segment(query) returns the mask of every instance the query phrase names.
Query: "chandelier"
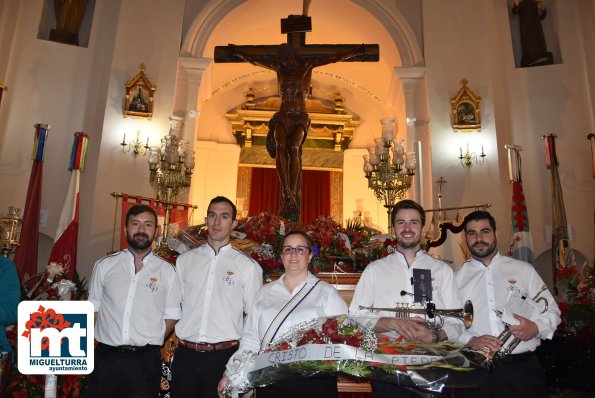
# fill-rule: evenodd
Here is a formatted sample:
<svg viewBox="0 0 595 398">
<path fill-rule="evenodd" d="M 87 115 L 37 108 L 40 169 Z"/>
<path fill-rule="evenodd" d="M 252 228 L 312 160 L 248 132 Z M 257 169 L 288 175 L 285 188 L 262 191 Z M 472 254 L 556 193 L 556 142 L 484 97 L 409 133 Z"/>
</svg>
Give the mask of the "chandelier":
<svg viewBox="0 0 595 398">
<path fill-rule="evenodd" d="M 15 207 L 9 206 L 7 214 L 3 215 L 0 211 L 0 231 L 1 235 L 0 242 L 0 251 L 1 255 L 7 257 L 14 253 L 19 244 L 22 221 L 19 217 L 20 209 Z"/>
<path fill-rule="evenodd" d="M 384 118 L 380 120 L 382 127 L 382 136 L 374 139 L 375 145 L 368 148 L 369 153 L 363 156 L 364 160 L 364 165 L 363 169 L 368 182 L 368 188 L 373 190 L 378 200 L 383 202 L 388 214 L 388 225 L 389 231 L 392 231 L 391 219 L 391 213 L 398 200 L 402 199 L 407 190 L 411 187 L 412 177 L 414 176 L 417 163 L 416 157 L 414 152 L 405 152 L 404 143 L 404 139 L 395 139 L 393 142 L 393 134 L 395 122 L 395 118 Z"/>
<path fill-rule="evenodd" d="M 150 183 L 157 199 L 161 201 L 165 207 L 165 215 L 163 237 L 162 243 L 166 241 L 168 233 L 169 218 L 174 199 L 177 199 L 187 192 L 191 182 L 191 178 L 195 164 L 194 154 L 193 150 L 188 149 L 188 142 L 178 138 L 182 124 L 185 119 L 175 116 L 170 116 L 170 130 L 168 135 L 161 139 L 162 147 L 151 147 L 149 150 L 148 161 L 150 173 Z"/>
</svg>

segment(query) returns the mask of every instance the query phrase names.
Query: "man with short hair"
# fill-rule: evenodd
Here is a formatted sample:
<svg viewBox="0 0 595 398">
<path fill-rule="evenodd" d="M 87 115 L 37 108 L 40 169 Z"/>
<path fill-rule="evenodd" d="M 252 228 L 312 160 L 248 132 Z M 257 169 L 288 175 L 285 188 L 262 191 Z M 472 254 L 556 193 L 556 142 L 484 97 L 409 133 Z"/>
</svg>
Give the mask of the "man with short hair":
<svg viewBox="0 0 595 398">
<path fill-rule="evenodd" d="M 507 344 L 514 338 L 519 338 L 520 342 L 511 354 L 494 359 L 494 368 L 492 373 L 476 371 L 475 379 L 479 385 L 479 389 L 461 390 L 457 391 L 457 397 L 494 397 L 517 396 L 541 398 L 546 395 L 546 383 L 545 376 L 537 359 L 533 353 L 540 344 L 541 339 L 551 339 L 560 321 L 560 311 L 553 297 L 547 289 L 542 279 L 531 265 L 523 261 L 500 255 L 497 246 L 496 223 L 492 215 L 485 211 L 474 211 L 466 216 L 463 222 L 466 244 L 472 256 L 454 275 L 460 290 L 461 297 L 472 300 L 475 308 L 482 310 L 475 312 L 472 326 L 460 334 L 459 343 L 464 344 L 477 351 L 483 351 L 487 354 L 499 351 L 502 347 L 502 342 L 497 338 L 504 329 L 504 324 L 497 314 L 504 312 L 507 300 L 514 295 L 522 299 L 531 300 L 538 294 L 547 300 L 547 309 L 532 320 L 513 313 L 514 318 L 518 324 L 511 324 L 508 329 L 513 333 Z"/>
<path fill-rule="evenodd" d="M 172 377 L 171 392 L 173 398 L 209 398 L 217 396 L 217 386 L 228 360 L 238 347 L 244 324 L 244 315 L 248 313 L 257 291 L 262 285 L 262 270 L 256 262 L 242 252 L 234 248 L 230 242 L 231 231 L 237 226 L 235 205 L 227 198 L 219 196 L 211 200 L 205 220 L 208 228 L 208 237 L 206 243 L 179 256 L 177 260 L 177 274 L 182 286 L 182 317 L 176 325 L 175 330 L 179 343 L 172 366 Z"/>
<path fill-rule="evenodd" d="M 349 311 L 355 317 L 366 317 L 368 325 L 374 328 L 376 332 L 396 332 L 408 341 L 416 341 L 428 343 L 456 339 L 460 330 L 457 320 L 447 319 L 443 328 L 434 328 L 426 324 L 425 319 L 416 316 L 408 318 L 395 318 L 395 312 L 385 311 L 373 311 L 359 307 L 393 308 L 399 305 L 405 305 L 412 309 L 423 310 L 430 301 L 439 309 L 454 309 L 462 307 L 455 283 L 452 269 L 445 263 L 428 255 L 421 247 L 422 230 L 425 223 L 425 212 L 422 206 L 411 200 L 402 200 L 396 204 L 390 216 L 397 242 L 396 252 L 373 262 L 366 267 L 356 287 Z M 372 381 L 372 394 L 373 398 L 397 396 L 401 397 L 418 397 L 415 392 L 393 384 Z"/>
<path fill-rule="evenodd" d="M 155 237 L 157 225 L 157 215 L 151 207 L 139 204 L 131 207 L 126 214 L 126 232 L 128 248 L 101 259 L 95 263 L 90 281 L 89 298 L 95 309 L 95 338 L 98 343 L 95 353 L 95 368 L 90 378 L 88 396 L 92 398 L 101 398 L 113 396 L 143 398 L 157 395 L 160 389 L 161 360 L 160 349 L 165 339 L 173 330 L 176 320 L 181 317 L 181 289 L 173 266 L 151 252 L 151 246 Z"/>
</svg>

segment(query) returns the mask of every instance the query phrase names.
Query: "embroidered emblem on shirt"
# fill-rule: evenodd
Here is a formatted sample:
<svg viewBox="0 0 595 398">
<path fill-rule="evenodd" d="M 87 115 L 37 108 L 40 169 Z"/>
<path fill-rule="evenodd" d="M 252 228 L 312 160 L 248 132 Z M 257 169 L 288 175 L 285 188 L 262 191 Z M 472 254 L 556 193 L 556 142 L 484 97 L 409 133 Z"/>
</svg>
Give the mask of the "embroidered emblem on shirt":
<svg viewBox="0 0 595 398">
<path fill-rule="evenodd" d="M 229 271 L 226 272 L 227 275 L 223 278 L 223 282 L 227 284 L 227 286 L 231 286 L 235 284 L 235 281 L 233 277 L 234 273 L 235 272 Z"/>
<path fill-rule="evenodd" d="M 508 280 L 508 283 L 511 285 L 506 289 L 512 292 L 519 292 L 520 294 L 520 289 L 516 286 L 517 280 L 516 280 L 513 278 L 512 278 Z"/>
<path fill-rule="evenodd" d="M 158 286 L 157 283 L 158 279 L 154 277 L 150 277 L 149 281 L 145 286 L 149 288 L 152 291 L 150 292 L 155 292 L 158 290 Z"/>
</svg>

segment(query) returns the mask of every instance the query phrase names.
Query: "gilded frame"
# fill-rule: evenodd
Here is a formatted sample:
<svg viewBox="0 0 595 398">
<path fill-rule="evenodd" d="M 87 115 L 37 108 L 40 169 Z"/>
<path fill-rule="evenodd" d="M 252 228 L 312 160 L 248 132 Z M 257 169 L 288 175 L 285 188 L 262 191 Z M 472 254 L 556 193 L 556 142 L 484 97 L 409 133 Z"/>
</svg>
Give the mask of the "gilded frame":
<svg viewBox="0 0 595 398">
<path fill-rule="evenodd" d="M 152 83 L 145 73 L 146 67 L 144 63 L 140 63 L 138 74 L 125 83 L 125 94 L 123 112 L 124 117 L 130 116 L 136 118 L 151 118 L 153 114 L 154 100 L 154 94 L 156 90 L 156 86 Z"/>
<path fill-rule="evenodd" d="M 476 95 L 467 85 L 468 81 L 465 79 L 461 79 L 461 87 L 459 91 L 455 96 L 450 98 L 451 106 L 451 121 L 452 127 L 455 132 L 466 132 L 481 131 L 481 124 L 480 105 L 481 97 Z"/>
</svg>

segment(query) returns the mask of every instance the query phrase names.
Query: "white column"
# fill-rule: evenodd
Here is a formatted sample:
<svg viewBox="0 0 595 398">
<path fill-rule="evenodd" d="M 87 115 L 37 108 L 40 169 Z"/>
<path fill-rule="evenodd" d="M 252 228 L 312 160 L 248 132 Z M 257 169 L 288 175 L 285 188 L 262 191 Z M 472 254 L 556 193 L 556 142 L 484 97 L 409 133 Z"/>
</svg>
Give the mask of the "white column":
<svg viewBox="0 0 595 398">
<path fill-rule="evenodd" d="M 189 111 L 194 109 L 198 110 L 199 92 L 203 78 L 203 75 L 212 63 L 212 59 L 189 57 L 179 57 L 173 110 L 175 115 L 183 116 Z M 194 118 L 186 121 L 182 134 L 183 138 L 191 142 L 195 141 L 197 137 L 196 129 L 198 118 Z"/>
<path fill-rule="evenodd" d="M 402 83 L 405 100 L 405 109 L 407 120 L 407 147 L 417 152 L 418 156 L 418 168 L 415 179 L 414 186 L 410 194 L 412 199 L 423 205 L 426 208 L 433 208 L 433 180 L 431 164 L 431 143 L 429 131 L 429 116 L 427 89 L 427 83 L 425 75 L 425 67 L 396 67 L 395 72 L 399 77 Z"/>
</svg>

